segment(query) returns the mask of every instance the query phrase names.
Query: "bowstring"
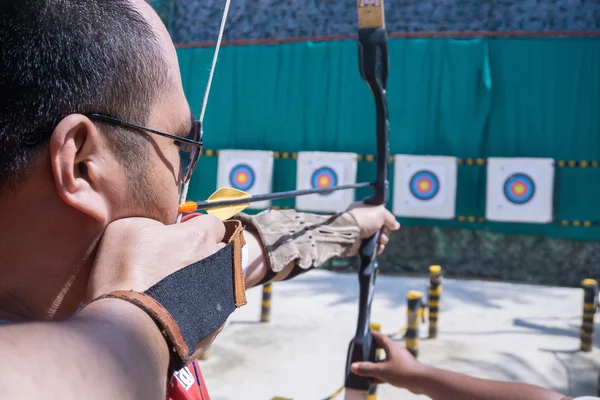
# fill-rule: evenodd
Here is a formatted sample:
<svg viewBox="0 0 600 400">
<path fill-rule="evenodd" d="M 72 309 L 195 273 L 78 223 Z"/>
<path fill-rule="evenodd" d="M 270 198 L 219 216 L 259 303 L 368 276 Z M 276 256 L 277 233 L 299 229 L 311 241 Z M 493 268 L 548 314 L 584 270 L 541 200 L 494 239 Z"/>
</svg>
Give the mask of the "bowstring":
<svg viewBox="0 0 600 400">
<path fill-rule="evenodd" d="M 221 22 L 218 36 L 207 85 L 203 101 L 201 112 L 199 119 L 202 127 L 206 109 L 211 89 L 212 83 L 221 45 L 228 14 L 231 2 L 231 0 L 226 0 L 226 2 Z M 190 181 L 189 181 L 183 185 L 180 197 L 180 204 L 184 203 L 187 199 Z M 183 214 L 179 214 L 176 222 L 180 224 Z"/>
</svg>

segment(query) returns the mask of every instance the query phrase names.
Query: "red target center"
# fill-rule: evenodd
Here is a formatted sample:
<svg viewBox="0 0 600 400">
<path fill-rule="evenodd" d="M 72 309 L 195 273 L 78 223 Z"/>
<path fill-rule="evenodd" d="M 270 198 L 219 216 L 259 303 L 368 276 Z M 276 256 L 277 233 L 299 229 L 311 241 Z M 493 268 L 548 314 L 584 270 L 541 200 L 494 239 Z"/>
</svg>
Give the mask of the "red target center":
<svg viewBox="0 0 600 400">
<path fill-rule="evenodd" d="M 248 182 L 249 178 L 248 174 L 245 172 L 240 172 L 236 175 L 235 179 L 236 183 L 242 185 L 246 184 Z"/>
<path fill-rule="evenodd" d="M 526 185 L 522 182 L 516 182 L 512 185 L 511 192 L 516 196 L 522 196 L 526 193 L 527 189 Z"/>
<path fill-rule="evenodd" d="M 422 193 L 426 193 L 430 191 L 433 185 L 433 182 L 428 178 L 421 178 L 417 183 L 417 190 Z"/>
<path fill-rule="evenodd" d="M 417 186 L 420 192 L 427 192 L 431 189 L 432 185 L 432 183 L 429 179 L 425 178 L 423 178 L 418 182 Z"/>
<path fill-rule="evenodd" d="M 318 177 L 318 183 L 319 187 L 330 187 L 331 185 L 331 177 L 330 177 L 327 175 L 320 175 L 322 176 Z"/>
</svg>

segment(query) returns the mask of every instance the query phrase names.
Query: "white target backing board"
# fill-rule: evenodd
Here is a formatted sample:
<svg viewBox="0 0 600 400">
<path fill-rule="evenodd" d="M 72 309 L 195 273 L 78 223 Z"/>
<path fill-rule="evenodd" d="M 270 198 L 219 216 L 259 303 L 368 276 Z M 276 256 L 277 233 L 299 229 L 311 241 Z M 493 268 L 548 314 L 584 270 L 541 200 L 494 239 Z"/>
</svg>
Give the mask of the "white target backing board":
<svg viewBox="0 0 600 400">
<path fill-rule="evenodd" d="M 218 188 L 230 187 L 244 191 L 252 195 L 272 193 L 273 152 L 269 151 L 239 150 L 222 150 L 219 152 L 218 167 L 218 178 L 217 182 Z M 271 201 L 261 201 L 263 202 L 252 203 L 249 208 L 256 209 L 261 209 L 270 208 Z"/>
<path fill-rule="evenodd" d="M 297 160 L 297 189 L 323 188 L 340 185 L 356 183 L 357 165 L 357 155 L 353 153 L 311 152 L 299 152 Z M 337 212 L 345 210 L 355 199 L 355 190 L 343 190 L 334 192 L 296 197 L 296 206 L 297 210 L 320 212 Z"/>
<path fill-rule="evenodd" d="M 403 217 L 441 219 L 453 219 L 455 215 L 457 176 L 457 158 L 448 156 L 428 156 L 396 155 L 394 159 L 395 166 L 393 211 L 396 216 Z"/>
<path fill-rule="evenodd" d="M 555 163 L 553 159 L 547 158 L 487 158 L 487 184 L 486 219 L 494 221 L 538 223 L 549 223 L 553 221 L 553 202 Z"/>
</svg>

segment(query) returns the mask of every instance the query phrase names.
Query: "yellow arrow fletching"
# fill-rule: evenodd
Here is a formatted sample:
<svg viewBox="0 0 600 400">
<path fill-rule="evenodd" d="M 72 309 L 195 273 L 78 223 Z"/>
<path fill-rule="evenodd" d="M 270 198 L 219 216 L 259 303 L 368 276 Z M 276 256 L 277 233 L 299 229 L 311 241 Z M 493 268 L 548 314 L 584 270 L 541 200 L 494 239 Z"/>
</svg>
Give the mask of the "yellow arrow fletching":
<svg viewBox="0 0 600 400">
<path fill-rule="evenodd" d="M 249 198 L 251 195 L 243 191 L 232 188 L 220 188 L 207 199 L 207 202 L 211 202 L 244 198 Z M 216 217 L 222 220 L 226 220 L 232 217 L 242 211 L 250 205 L 249 203 L 239 205 L 218 207 L 207 209 L 207 213 Z"/>
<path fill-rule="evenodd" d="M 234 188 L 221 188 L 212 194 L 206 201 L 206 203 L 240 199 L 253 197 L 250 194 Z M 230 206 L 222 206 L 205 209 L 207 213 L 216 217 L 222 220 L 228 219 L 247 208 L 251 204 L 249 203 Z M 198 208 L 197 202 L 189 201 L 179 205 L 179 213 L 190 213 L 196 211 Z"/>
</svg>

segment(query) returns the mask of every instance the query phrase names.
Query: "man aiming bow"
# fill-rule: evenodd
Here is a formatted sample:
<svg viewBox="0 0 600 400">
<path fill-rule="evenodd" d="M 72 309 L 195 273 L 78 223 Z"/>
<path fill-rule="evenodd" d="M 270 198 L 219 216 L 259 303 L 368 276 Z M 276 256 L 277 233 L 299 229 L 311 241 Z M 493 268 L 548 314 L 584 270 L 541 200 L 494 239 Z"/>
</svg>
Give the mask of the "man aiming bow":
<svg viewBox="0 0 600 400">
<path fill-rule="evenodd" d="M 4 324 L 0 331 L 0 398 L 81 398 L 164 399 L 168 387 L 173 398 L 206 398 L 206 393 L 175 379 L 168 386 L 166 380 L 212 341 L 230 310 L 243 303 L 242 287 L 290 278 L 318 266 L 329 258 L 356 253 L 359 242 L 383 228 L 379 241 L 380 252 L 388 242 L 388 233 L 400 227 L 394 217 L 383 207 L 358 207 L 334 216 L 321 216 L 291 211 L 267 212 L 255 217 L 237 216 L 248 229 L 242 233 L 239 224 L 225 224 L 210 216 L 197 216 L 175 226 L 181 184 L 189 181 L 201 148 L 200 126 L 191 114 L 183 92 L 175 49 L 167 31 L 155 12 L 142 0 L 7 0 L 0 2 L 0 170 L 0 319 Z M 224 277 L 236 276 L 242 266 L 244 282 L 232 282 Z M 190 365 L 197 385 L 202 383 L 197 364 Z M 209 308 L 221 301 L 231 302 L 229 310 Z M 245 241 L 248 257 L 240 258 L 238 252 Z"/>
</svg>

